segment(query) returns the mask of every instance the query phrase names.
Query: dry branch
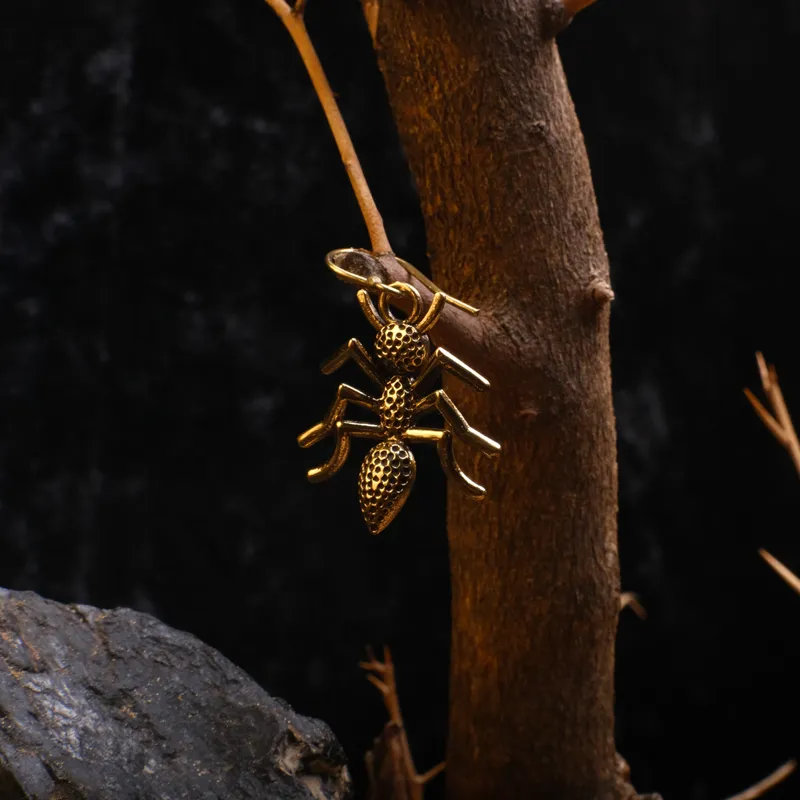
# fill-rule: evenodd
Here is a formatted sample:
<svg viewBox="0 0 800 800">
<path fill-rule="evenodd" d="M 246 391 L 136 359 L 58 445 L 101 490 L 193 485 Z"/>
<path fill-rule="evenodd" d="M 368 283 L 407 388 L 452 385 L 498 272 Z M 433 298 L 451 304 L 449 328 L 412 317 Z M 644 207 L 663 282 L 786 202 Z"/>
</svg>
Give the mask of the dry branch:
<svg viewBox="0 0 800 800">
<path fill-rule="evenodd" d="M 749 389 L 745 389 L 745 394 L 758 416 L 777 440 L 789 453 L 796 470 L 800 476 L 800 441 L 795 430 L 778 381 L 777 373 L 773 365 L 767 363 L 759 351 L 756 355 L 762 386 L 768 402 L 771 408 L 771 413 Z"/>
<path fill-rule="evenodd" d="M 392 252 L 383 222 L 363 172 L 350 135 L 320 61 L 306 28 L 304 20 L 305 0 L 298 0 L 293 8 L 284 0 L 265 0 L 281 20 L 289 32 L 305 65 L 323 109 L 339 150 L 368 231 L 373 251 L 379 254 Z"/>
<path fill-rule="evenodd" d="M 780 444 L 788 451 L 799 476 L 800 474 L 800 444 L 779 384 L 777 373 L 774 366 L 766 363 L 762 353 L 758 352 L 756 356 L 762 387 L 771 408 L 771 413 L 749 389 L 745 389 L 746 396 L 758 416 Z M 728 799 L 730 800 L 756 800 L 795 771 L 797 764 L 792 759 L 766 778 L 748 789 Z M 788 585 L 800 594 L 800 578 L 762 547 L 758 553 Z"/>
<path fill-rule="evenodd" d="M 786 581 L 796 592 L 800 593 L 800 578 L 767 551 L 762 548 L 758 552 L 766 562 L 774 569 L 776 573 Z"/>
<path fill-rule="evenodd" d="M 777 373 L 773 365 L 767 363 L 759 351 L 756 356 L 762 387 L 771 411 L 748 389 L 744 390 L 747 398 L 758 416 L 780 444 L 787 450 L 799 475 L 800 475 L 800 443 L 779 384 Z M 762 549 L 758 552 L 770 566 L 796 591 L 800 594 L 800 578 L 767 551 Z"/>
<path fill-rule="evenodd" d="M 768 791 L 773 788 L 784 780 L 795 771 L 797 765 L 795 761 L 791 760 L 783 765 L 761 781 L 748 789 L 727 799 L 730 800 L 756 800 L 761 797 Z"/>
<path fill-rule="evenodd" d="M 620 611 L 621 611 L 628 607 L 642 620 L 646 620 L 647 613 L 636 594 L 632 592 L 625 592 L 620 595 Z"/>
<path fill-rule="evenodd" d="M 376 738 L 373 750 L 367 753 L 365 759 L 370 787 L 369 800 L 423 800 L 424 786 L 444 770 L 446 764 L 442 763 L 425 773 L 419 774 L 416 770 L 404 726 L 397 689 L 394 666 L 389 649 L 384 647 L 384 661 L 377 660 L 369 648 L 367 652 L 368 660 L 359 664 L 368 673 L 367 678 L 381 693 L 389 716 L 389 720 L 380 736 Z"/>
</svg>

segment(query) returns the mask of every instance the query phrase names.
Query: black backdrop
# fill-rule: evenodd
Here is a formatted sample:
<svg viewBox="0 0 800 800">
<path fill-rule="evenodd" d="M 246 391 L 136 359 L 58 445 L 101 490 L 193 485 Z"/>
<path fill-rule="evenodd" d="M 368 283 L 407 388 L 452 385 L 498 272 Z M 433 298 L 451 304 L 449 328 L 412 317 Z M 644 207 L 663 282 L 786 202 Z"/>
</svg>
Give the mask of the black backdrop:
<svg viewBox="0 0 800 800">
<path fill-rule="evenodd" d="M 320 109 L 286 33 L 261 0 L 3 0 L 0 23 L 0 586 L 31 589 L 58 600 L 141 608 L 210 642 L 300 711 L 328 720 L 360 769 L 360 757 L 384 721 L 379 699 L 355 666 L 366 642 L 393 646 L 407 721 L 421 768 L 443 756 L 446 716 L 448 589 L 442 476 L 434 458 L 422 457 L 420 481 L 402 517 L 379 539 L 366 534 L 354 499 L 357 458 L 329 485 L 308 486 L 303 472 L 324 454 L 299 451 L 294 436 L 319 418 L 336 387 L 316 367 L 343 339 L 366 332 L 351 291 L 328 275 L 321 261 L 328 248 L 367 245 L 360 218 Z M 589 149 L 617 294 L 612 333 L 621 484 L 620 530 L 624 588 L 640 592 L 650 619 L 622 615 L 618 654 L 618 741 L 640 789 L 658 789 L 670 798 L 723 798 L 800 752 L 797 729 L 800 601 L 756 556 L 761 545 L 800 569 L 800 489 L 788 458 L 752 415 L 740 390 L 758 382 L 753 352 L 760 347 L 778 366 L 789 403 L 800 413 L 796 304 L 800 286 L 795 250 L 800 164 L 794 120 L 800 7 L 791 0 L 601 0 L 561 35 L 561 52 Z M 356 0 L 311 0 L 307 16 L 398 252 L 424 267 L 424 230 Z M 795 797 L 800 779 L 773 794 Z"/>
</svg>

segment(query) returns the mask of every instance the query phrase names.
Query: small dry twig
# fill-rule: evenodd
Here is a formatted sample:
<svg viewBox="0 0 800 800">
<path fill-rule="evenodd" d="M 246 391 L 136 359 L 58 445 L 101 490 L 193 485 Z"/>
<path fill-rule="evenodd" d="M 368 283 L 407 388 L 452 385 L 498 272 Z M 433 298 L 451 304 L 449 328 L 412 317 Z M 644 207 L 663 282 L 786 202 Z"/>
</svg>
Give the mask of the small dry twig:
<svg viewBox="0 0 800 800">
<path fill-rule="evenodd" d="M 748 789 L 727 799 L 729 800 L 755 800 L 761 797 L 768 791 L 784 780 L 795 771 L 797 764 L 795 760 L 790 760 L 761 781 Z"/>
<path fill-rule="evenodd" d="M 794 428 L 778 379 L 775 367 L 767 364 L 761 352 L 757 352 L 756 356 L 762 387 L 772 411 L 768 410 L 749 389 L 745 389 L 745 395 L 761 420 L 781 445 L 788 451 L 797 472 L 800 476 L 800 441 Z M 795 760 L 791 760 L 758 783 L 743 792 L 736 795 L 728 800 L 756 800 L 795 771 L 797 765 Z M 762 547 L 758 554 L 796 591 L 800 594 L 800 578 Z"/>
<path fill-rule="evenodd" d="M 396 683 L 394 666 L 389 649 L 384 647 L 384 661 L 377 660 L 371 649 L 367 649 L 367 661 L 359 664 L 368 673 L 367 678 L 381 693 L 390 718 L 381 735 L 375 739 L 374 749 L 365 756 L 370 788 L 369 800 L 423 800 L 424 786 L 444 770 L 445 764 L 441 763 L 424 774 L 417 774 L 404 726 Z"/>
<path fill-rule="evenodd" d="M 762 353 L 758 352 L 756 356 L 762 386 L 771 409 L 771 413 L 748 388 L 743 391 L 758 416 L 780 444 L 789 452 L 796 470 L 800 476 L 800 443 L 779 384 L 777 373 L 774 366 L 766 363 Z M 800 593 L 800 578 L 767 551 L 763 549 L 758 551 L 762 557 L 790 586 Z"/>
<path fill-rule="evenodd" d="M 646 610 L 641 604 L 637 595 L 632 592 L 625 592 L 620 595 L 620 611 L 621 611 L 628 607 L 642 620 L 646 620 L 647 616 Z"/>
<path fill-rule="evenodd" d="M 800 594 L 800 578 L 771 554 L 762 548 L 758 551 L 762 557 L 785 582 Z"/>
<path fill-rule="evenodd" d="M 306 0 L 296 0 L 293 7 L 284 0 L 265 0 L 281 20 L 289 32 L 305 65 L 323 109 L 339 150 L 368 231 L 373 251 L 377 254 L 392 252 L 382 219 L 366 180 L 345 122 L 305 25 L 304 16 Z"/>
<path fill-rule="evenodd" d="M 772 413 L 761 403 L 749 389 L 744 390 L 746 396 L 761 420 L 781 445 L 789 452 L 796 470 L 800 476 L 800 441 L 795 430 L 778 381 L 777 373 L 774 366 L 767 364 L 762 354 L 759 351 L 756 355 L 763 390 L 771 407 Z"/>
</svg>

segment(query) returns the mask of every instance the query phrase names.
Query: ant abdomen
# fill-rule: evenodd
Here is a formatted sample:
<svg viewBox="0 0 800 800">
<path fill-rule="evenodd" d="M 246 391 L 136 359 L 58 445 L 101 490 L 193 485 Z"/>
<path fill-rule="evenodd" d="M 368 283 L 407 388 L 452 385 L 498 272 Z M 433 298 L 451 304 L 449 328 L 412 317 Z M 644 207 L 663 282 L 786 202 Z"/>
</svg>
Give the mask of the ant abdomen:
<svg viewBox="0 0 800 800">
<path fill-rule="evenodd" d="M 391 438 L 376 444 L 368 453 L 360 469 L 358 483 L 360 506 L 369 530 L 372 534 L 377 534 L 384 530 L 397 515 L 405 503 L 413 485 L 416 473 L 416 464 L 412 451 L 402 440 Z"/>
</svg>

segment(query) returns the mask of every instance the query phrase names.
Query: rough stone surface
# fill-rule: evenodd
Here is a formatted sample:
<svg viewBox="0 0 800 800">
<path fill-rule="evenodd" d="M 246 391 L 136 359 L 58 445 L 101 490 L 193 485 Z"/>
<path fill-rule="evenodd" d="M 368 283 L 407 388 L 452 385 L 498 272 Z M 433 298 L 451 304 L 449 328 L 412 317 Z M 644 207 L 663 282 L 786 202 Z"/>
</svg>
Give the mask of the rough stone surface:
<svg viewBox="0 0 800 800">
<path fill-rule="evenodd" d="M 350 780 L 342 749 L 325 723 L 298 715 L 283 701 L 269 696 L 248 675 L 194 636 L 172 629 L 148 615 L 127 609 L 106 611 L 83 605 L 61 605 L 32 593 L 0 590 L 0 800 L 211 800 L 215 799 L 340 800 L 350 797 Z"/>
</svg>

